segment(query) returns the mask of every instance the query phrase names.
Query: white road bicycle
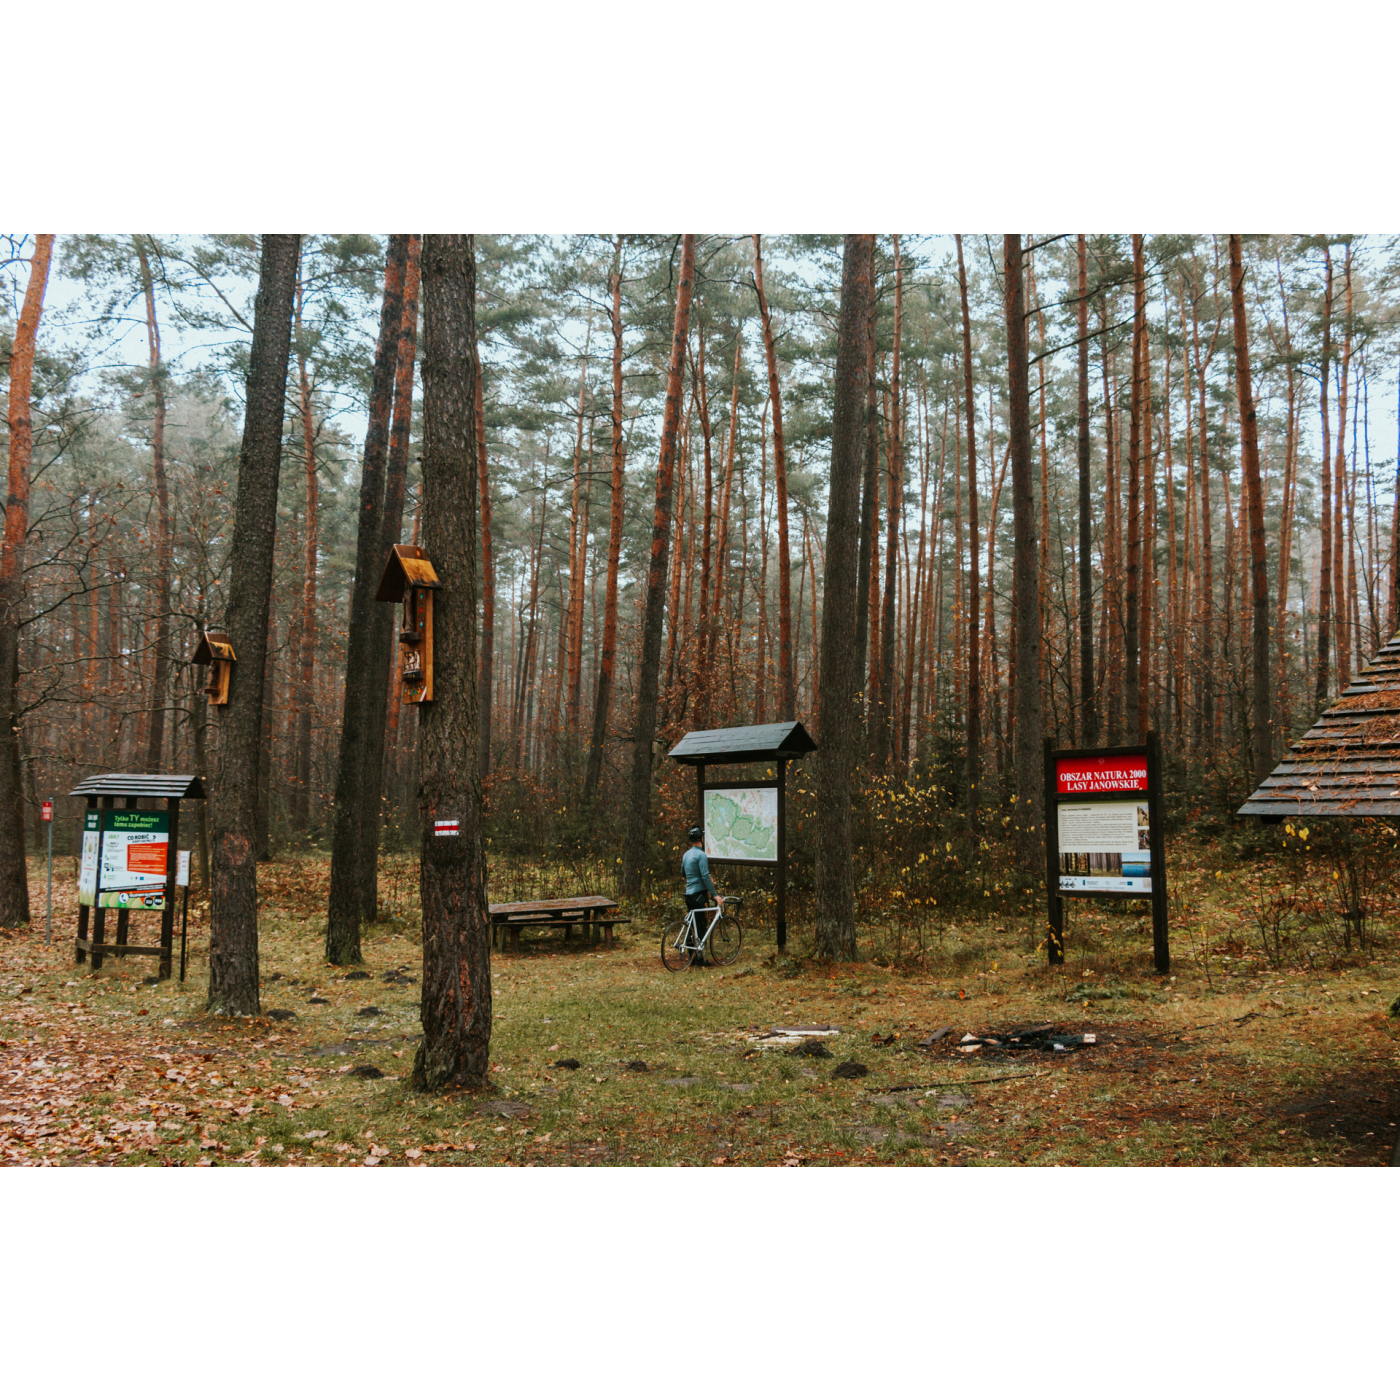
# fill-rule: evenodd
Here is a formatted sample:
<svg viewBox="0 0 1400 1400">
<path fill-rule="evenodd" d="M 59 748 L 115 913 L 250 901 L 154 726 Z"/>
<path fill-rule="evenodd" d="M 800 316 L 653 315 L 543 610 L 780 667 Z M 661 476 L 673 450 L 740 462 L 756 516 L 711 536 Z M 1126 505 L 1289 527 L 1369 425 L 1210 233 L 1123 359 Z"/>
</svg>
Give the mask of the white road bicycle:
<svg viewBox="0 0 1400 1400">
<path fill-rule="evenodd" d="M 731 965 L 738 957 L 742 942 L 742 929 L 732 910 L 742 906 L 742 896 L 719 897 L 716 907 L 689 910 L 685 917 L 670 924 L 662 935 L 661 960 L 668 970 L 677 971 L 688 968 L 697 955 L 708 955 L 713 962 L 721 966 Z M 712 916 L 705 923 L 704 916 Z"/>
</svg>

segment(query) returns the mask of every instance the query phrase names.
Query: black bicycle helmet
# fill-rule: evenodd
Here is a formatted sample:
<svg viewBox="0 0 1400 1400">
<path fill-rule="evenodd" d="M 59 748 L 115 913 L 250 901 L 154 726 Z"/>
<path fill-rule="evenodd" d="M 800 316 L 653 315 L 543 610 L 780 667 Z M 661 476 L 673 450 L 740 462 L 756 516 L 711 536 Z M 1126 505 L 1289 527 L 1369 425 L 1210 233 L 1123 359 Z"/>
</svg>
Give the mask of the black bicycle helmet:
<svg viewBox="0 0 1400 1400">
<path fill-rule="evenodd" d="M 704 831 L 702 827 L 698 826 L 694 826 L 689 830 L 688 835 L 689 840 L 693 842 L 703 840 L 704 836 Z"/>
</svg>

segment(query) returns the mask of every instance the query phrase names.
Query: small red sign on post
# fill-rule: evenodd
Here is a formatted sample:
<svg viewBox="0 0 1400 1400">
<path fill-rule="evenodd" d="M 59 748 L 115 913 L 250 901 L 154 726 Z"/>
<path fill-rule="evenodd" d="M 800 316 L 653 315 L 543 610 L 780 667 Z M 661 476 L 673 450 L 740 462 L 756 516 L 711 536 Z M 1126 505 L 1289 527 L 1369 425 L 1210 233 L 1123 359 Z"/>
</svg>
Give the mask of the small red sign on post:
<svg viewBox="0 0 1400 1400">
<path fill-rule="evenodd" d="M 45 822 L 52 822 L 52 801 L 45 800 L 42 804 L 41 809 L 41 819 Z"/>
</svg>

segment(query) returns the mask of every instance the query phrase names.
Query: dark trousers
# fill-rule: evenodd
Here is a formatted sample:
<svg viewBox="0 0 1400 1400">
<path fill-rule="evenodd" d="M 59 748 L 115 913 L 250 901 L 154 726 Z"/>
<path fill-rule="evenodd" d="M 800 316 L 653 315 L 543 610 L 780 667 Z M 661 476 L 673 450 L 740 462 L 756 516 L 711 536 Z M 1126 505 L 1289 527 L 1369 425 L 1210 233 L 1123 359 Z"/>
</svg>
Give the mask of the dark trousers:
<svg viewBox="0 0 1400 1400">
<path fill-rule="evenodd" d="M 694 894 L 686 893 L 685 899 L 687 910 L 702 910 L 714 907 L 714 897 L 705 892 Z M 707 920 L 695 920 L 697 935 L 704 933 L 704 926 Z M 705 959 L 703 954 L 696 954 L 695 961 L 704 963 Z"/>
</svg>

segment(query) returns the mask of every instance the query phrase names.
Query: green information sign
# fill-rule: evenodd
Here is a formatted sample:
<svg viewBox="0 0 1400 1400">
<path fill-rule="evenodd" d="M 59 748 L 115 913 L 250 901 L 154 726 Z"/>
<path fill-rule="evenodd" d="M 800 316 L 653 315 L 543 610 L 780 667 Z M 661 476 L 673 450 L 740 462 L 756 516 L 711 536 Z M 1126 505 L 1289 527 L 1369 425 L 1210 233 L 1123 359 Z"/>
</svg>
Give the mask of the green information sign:
<svg viewBox="0 0 1400 1400">
<path fill-rule="evenodd" d="M 78 885 L 79 903 L 107 908 L 164 910 L 170 821 L 168 812 L 89 810 L 86 814 Z"/>
</svg>

